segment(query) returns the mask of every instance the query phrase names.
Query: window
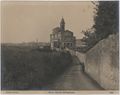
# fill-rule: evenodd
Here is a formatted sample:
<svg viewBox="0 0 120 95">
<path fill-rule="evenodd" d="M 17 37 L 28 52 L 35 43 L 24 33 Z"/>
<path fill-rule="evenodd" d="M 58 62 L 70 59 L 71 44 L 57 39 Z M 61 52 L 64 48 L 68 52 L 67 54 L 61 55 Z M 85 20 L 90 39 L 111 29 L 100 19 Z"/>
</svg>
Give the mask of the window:
<svg viewBox="0 0 120 95">
<path fill-rule="evenodd" d="M 67 47 L 69 47 L 69 43 L 67 43 Z"/>
<path fill-rule="evenodd" d="M 66 45 L 66 43 L 64 43 L 64 48 Z"/>
</svg>

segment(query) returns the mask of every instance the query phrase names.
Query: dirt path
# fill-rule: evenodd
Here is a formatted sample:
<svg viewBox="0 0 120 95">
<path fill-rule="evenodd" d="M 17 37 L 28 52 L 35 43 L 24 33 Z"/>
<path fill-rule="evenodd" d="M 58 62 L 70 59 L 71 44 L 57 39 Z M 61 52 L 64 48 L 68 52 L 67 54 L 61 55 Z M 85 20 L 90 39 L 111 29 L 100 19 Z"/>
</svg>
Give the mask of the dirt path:
<svg viewBox="0 0 120 95">
<path fill-rule="evenodd" d="M 86 74 L 82 71 L 82 67 L 79 62 L 78 58 L 75 56 L 73 56 L 73 61 L 74 59 L 73 65 L 74 66 L 72 66 L 67 70 L 59 77 L 58 78 L 53 84 L 48 86 L 47 88 L 50 90 L 101 90 L 102 88 L 93 80 Z"/>
</svg>

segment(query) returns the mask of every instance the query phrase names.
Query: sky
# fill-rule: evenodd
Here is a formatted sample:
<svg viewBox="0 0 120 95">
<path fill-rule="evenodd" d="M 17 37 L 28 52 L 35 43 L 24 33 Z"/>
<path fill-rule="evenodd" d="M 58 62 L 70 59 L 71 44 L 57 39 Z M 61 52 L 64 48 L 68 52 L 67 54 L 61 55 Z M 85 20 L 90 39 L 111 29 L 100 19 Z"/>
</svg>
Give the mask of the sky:
<svg viewBox="0 0 120 95">
<path fill-rule="evenodd" d="M 50 40 L 50 34 L 52 33 L 52 29 L 59 26 L 62 17 L 63 17 L 65 21 L 65 29 L 73 32 L 77 39 L 81 39 L 83 37 L 82 30 L 86 30 L 90 28 L 91 28 L 94 23 L 94 7 L 95 7 L 90 1 L 82 2 L 84 1 L 76 2 L 39 2 L 41 1 L 34 2 L 26 1 L 18 2 L 12 1 L 8 2 L 6 1 L 2 2 L 2 6 L 1 11 L 2 15 L 2 30 L 1 37 L 2 43 L 15 43 L 28 42 L 32 42 L 37 40 L 40 42 L 49 42 Z"/>
</svg>

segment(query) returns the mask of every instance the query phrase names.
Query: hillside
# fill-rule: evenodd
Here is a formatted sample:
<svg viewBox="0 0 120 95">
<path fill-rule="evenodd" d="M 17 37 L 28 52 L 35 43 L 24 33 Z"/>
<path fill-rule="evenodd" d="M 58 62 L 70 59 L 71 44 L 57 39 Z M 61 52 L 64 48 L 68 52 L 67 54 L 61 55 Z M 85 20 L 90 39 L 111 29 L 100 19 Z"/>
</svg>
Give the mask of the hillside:
<svg viewBox="0 0 120 95">
<path fill-rule="evenodd" d="M 68 53 L 63 52 L 59 52 L 50 50 L 42 50 L 32 49 L 28 47 L 24 47 L 8 46 L 2 46 L 1 52 L 2 62 L 2 82 L 2 89 L 7 90 L 24 90 L 29 89 L 27 90 L 36 89 L 46 89 L 43 87 L 53 82 L 55 78 L 61 74 L 69 67 L 72 62 L 72 60 L 71 55 L 67 52 Z M 70 60 L 65 60 L 68 59 Z"/>
</svg>

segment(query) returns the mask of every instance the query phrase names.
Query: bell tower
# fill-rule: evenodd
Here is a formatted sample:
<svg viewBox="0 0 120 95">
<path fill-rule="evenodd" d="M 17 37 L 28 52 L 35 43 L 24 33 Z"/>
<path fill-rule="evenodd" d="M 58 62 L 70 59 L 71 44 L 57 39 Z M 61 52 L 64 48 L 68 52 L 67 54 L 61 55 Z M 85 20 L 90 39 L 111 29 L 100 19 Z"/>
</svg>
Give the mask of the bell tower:
<svg viewBox="0 0 120 95">
<path fill-rule="evenodd" d="M 63 33 L 65 30 L 65 22 L 63 16 L 60 23 L 60 29 Z"/>
</svg>

